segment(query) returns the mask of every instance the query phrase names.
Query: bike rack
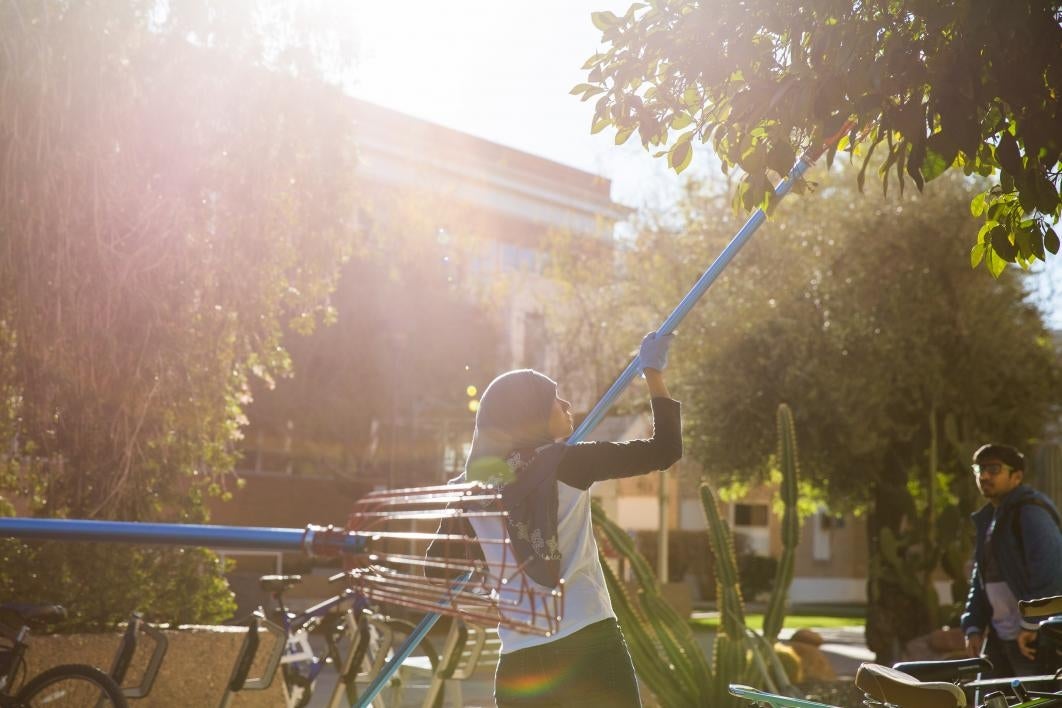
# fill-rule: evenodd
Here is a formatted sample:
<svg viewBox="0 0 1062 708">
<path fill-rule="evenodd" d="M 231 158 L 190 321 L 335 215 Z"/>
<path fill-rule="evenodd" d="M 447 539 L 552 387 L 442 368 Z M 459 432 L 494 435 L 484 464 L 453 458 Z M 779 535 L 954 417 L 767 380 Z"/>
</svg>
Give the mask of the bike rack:
<svg viewBox="0 0 1062 708">
<path fill-rule="evenodd" d="M 352 701 L 348 698 L 346 678 L 351 669 L 358 641 L 361 639 L 353 609 L 349 608 L 345 610 L 346 619 L 343 633 L 349 638 L 349 646 L 345 657 L 342 657 L 341 664 L 334 667 L 338 676 L 337 680 L 327 704 L 329 708 L 335 708 L 348 707 Z M 382 658 L 377 662 L 382 665 Z"/>
<path fill-rule="evenodd" d="M 255 610 L 248 620 L 248 631 L 233 666 L 233 670 L 219 704 L 219 708 L 229 708 L 234 695 L 241 691 L 265 690 L 269 688 L 279 665 L 285 646 L 285 630 L 266 619 L 261 610 Z M 273 636 L 274 641 L 260 677 L 248 678 L 251 669 L 255 661 L 260 643 L 259 630 L 263 628 Z"/>
<path fill-rule="evenodd" d="M 130 699 L 142 699 L 150 693 L 165 655 L 168 649 L 168 641 L 162 632 L 152 625 L 143 621 L 142 614 L 134 611 L 130 619 L 113 661 L 109 674 L 120 687 L 123 683 L 137 649 L 140 631 L 152 638 L 154 648 L 138 684 L 134 686 L 122 688 L 123 695 Z"/>
<path fill-rule="evenodd" d="M 460 619 L 454 619 L 446 639 L 439 662 L 439 666 L 433 675 L 431 684 L 422 706 L 434 706 L 443 692 L 447 689 L 450 681 L 454 681 L 459 691 L 459 682 L 471 678 L 486 644 L 487 630 L 482 626 L 468 623 Z M 461 702 L 458 697 L 457 704 Z"/>
</svg>

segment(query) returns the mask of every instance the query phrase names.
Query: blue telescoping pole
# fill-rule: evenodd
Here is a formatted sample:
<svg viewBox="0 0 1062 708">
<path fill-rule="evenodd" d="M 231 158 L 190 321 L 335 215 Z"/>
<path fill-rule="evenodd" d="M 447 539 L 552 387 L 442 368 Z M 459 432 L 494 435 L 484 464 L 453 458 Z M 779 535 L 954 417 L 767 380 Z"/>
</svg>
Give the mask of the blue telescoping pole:
<svg viewBox="0 0 1062 708">
<path fill-rule="evenodd" d="M 313 554 L 332 553 L 359 553 L 365 548 L 366 538 L 361 534 L 311 526 L 304 529 L 283 528 L 217 526 L 206 525 L 28 518 L 0 518 L 0 535 L 28 540 L 55 540 L 140 543 L 182 546 L 198 546 L 230 550 L 288 550 Z"/>
<path fill-rule="evenodd" d="M 695 284 L 657 330 L 661 334 L 671 334 L 731 261 L 766 219 L 766 213 L 758 208 L 750 217 L 708 269 L 704 272 Z M 637 354 L 568 439 L 566 444 L 573 445 L 583 440 L 601 421 L 619 396 L 642 369 Z M 773 191 L 778 201 L 789 193 L 793 185 L 812 165 L 816 156 L 802 155 L 786 177 Z"/>
<path fill-rule="evenodd" d="M 727 246 L 657 330 L 661 334 L 672 334 L 679 324 L 753 234 L 766 219 L 766 213 L 758 208 L 750 217 Z M 565 443 L 573 445 L 583 440 L 604 418 L 608 410 L 641 369 L 639 358 L 635 357 Z M 788 175 L 774 190 L 775 199 L 780 200 L 790 192 L 793 186 L 814 163 L 825 148 L 818 151 L 802 155 L 793 166 Z M 403 657 L 408 657 L 414 647 L 430 630 L 440 618 L 440 614 L 427 614 L 399 650 Z M 392 661 L 382 669 L 374 684 L 379 683 L 376 693 L 363 695 L 359 700 L 358 706 L 367 706 L 402 662 Z M 840 137 L 847 129 L 847 125 L 835 137 Z"/>
</svg>

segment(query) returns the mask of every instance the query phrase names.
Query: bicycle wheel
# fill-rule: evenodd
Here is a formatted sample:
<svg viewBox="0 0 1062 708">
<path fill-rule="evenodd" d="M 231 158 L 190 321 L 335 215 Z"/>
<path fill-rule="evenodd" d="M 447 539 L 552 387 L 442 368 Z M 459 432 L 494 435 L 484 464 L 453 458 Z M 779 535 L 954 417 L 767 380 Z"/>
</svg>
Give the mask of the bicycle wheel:
<svg viewBox="0 0 1062 708">
<path fill-rule="evenodd" d="M 288 705 L 294 708 L 305 708 L 309 705 L 316 683 L 300 672 L 298 668 L 290 665 L 281 665 L 281 671 L 288 698 Z"/>
<path fill-rule="evenodd" d="M 104 707 L 127 708 L 127 702 L 119 686 L 107 675 L 97 668 L 86 665 L 69 664 L 53 667 L 32 678 L 16 695 L 16 705 L 26 708 L 46 707 L 51 708 L 85 708 Z"/>
</svg>

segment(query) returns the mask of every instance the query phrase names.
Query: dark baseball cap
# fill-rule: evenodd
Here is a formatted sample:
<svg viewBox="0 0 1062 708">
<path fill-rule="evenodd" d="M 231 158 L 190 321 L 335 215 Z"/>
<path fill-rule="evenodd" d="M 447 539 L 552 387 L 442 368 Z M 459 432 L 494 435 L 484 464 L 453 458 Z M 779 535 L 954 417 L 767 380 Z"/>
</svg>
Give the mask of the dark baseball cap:
<svg viewBox="0 0 1062 708">
<path fill-rule="evenodd" d="M 1024 458 L 1022 453 L 1014 447 L 1008 445 L 993 443 L 982 445 L 973 455 L 973 462 L 980 463 L 986 460 L 993 459 L 999 460 L 1013 469 L 1025 471 Z"/>
</svg>

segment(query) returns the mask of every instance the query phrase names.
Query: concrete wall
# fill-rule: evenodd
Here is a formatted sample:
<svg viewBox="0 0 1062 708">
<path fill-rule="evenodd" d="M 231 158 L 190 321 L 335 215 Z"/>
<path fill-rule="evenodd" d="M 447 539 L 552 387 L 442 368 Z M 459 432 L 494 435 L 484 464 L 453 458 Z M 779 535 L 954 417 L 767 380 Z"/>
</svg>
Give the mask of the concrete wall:
<svg viewBox="0 0 1062 708">
<path fill-rule="evenodd" d="M 147 698 L 129 702 L 132 706 L 144 707 L 202 706 L 207 708 L 218 705 L 247 631 L 245 627 L 183 627 L 177 630 L 165 632 L 169 648 L 162 664 L 155 684 Z M 69 663 L 87 663 L 108 671 L 121 639 L 120 633 L 107 634 L 31 636 L 27 657 L 29 677 L 52 666 Z M 239 692 L 233 702 L 233 706 L 284 706 L 284 701 L 279 670 L 268 690 Z M 152 641 L 143 636 L 124 685 L 129 686 L 138 683 L 148 660 Z M 256 662 L 250 674 L 251 678 L 261 676 L 266 653 L 272 645 L 272 638 L 263 633 Z"/>
</svg>

